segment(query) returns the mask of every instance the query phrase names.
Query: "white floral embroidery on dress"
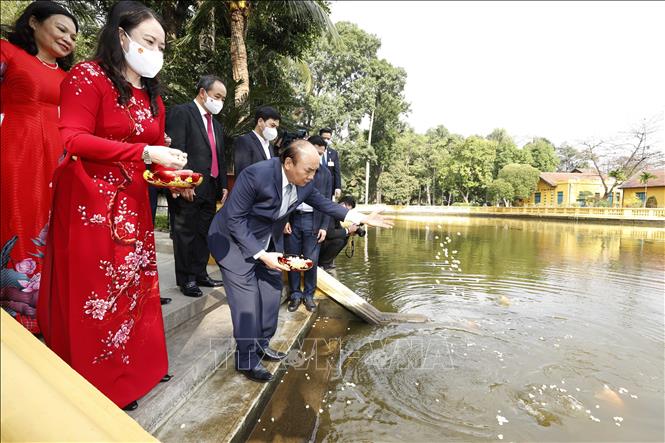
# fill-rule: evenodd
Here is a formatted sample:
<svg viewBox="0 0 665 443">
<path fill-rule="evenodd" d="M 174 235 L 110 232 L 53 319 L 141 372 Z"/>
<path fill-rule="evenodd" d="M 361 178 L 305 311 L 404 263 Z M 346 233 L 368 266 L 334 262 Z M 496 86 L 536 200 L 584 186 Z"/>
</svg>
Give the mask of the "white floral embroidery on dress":
<svg viewBox="0 0 665 443">
<path fill-rule="evenodd" d="M 130 338 L 130 334 L 134 325 L 134 319 L 128 319 L 122 323 L 116 332 L 108 331 L 107 337 L 101 341 L 105 346 L 106 350 L 99 356 L 94 359 L 92 363 L 97 363 L 112 356 L 116 350 L 121 351 L 121 359 L 124 364 L 129 364 L 129 357 L 124 352 L 127 343 Z"/>
<path fill-rule="evenodd" d="M 87 300 L 84 307 L 85 309 L 85 313 L 91 315 L 93 319 L 103 320 L 106 313 L 111 307 L 112 303 L 107 300 L 99 298 L 97 294 L 93 291 L 88 302 Z"/>
</svg>

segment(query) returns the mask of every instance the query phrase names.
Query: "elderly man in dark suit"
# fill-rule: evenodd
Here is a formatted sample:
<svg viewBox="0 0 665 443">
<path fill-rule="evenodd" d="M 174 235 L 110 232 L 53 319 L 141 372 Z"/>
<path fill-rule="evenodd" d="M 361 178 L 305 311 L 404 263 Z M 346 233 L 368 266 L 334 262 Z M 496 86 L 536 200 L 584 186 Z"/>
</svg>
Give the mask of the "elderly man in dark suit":
<svg viewBox="0 0 665 443">
<path fill-rule="evenodd" d="M 277 158 L 257 163 L 247 168 L 239 176 L 225 206 L 216 214 L 210 227 L 208 239 L 209 248 L 220 266 L 224 281 L 227 298 L 231 312 L 236 345 L 236 369 L 252 380 L 263 382 L 271 380 L 273 375 L 261 364 L 261 359 L 280 360 L 287 355 L 269 347 L 269 342 L 276 330 L 282 285 L 282 272 L 290 269 L 278 261 L 283 251 L 283 230 L 290 214 L 302 201 L 336 219 L 344 219 L 373 226 L 389 227 L 393 225 L 377 213 L 368 215 L 348 210 L 324 197 L 316 189 L 313 182 L 314 175 L 320 164 L 319 154 L 309 141 L 296 140 Z"/>
<path fill-rule="evenodd" d="M 193 101 L 175 106 L 168 111 L 166 119 L 166 130 L 172 140 L 172 146 L 188 154 L 187 168 L 204 175 L 203 183 L 195 189 L 185 190 L 179 197 L 168 196 L 169 205 L 173 212 L 172 233 L 175 260 L 176 280 L 184 295 L 192 297 L 199 297 L 203 295 L 199 286 L 214 287 L 221 286 L 223 282 L 211 278 L 206 271 L 209 255 L 207 244 L 207 233 L 216 210 L 216 201 L 220 200 L 224 202 L 228 193 L 223 144 L 223 131 L 221 125 L 213 116 L 221 111 L 226 94 L 226 89 L 221 79 L 213 75 L 202 76 L 197 85 L 197 94 Z"/>
<path fill-rule="evenodd" d="M 313 298 L 316 287 L 319 251 L 322 243 L 326 238 L 330 217 L 303 202 L 293 212 L 285 228 L 285 250 L 287 254 L 301 255 L 312 260 L 314 264 L 312 268 L 304 272 L 304 288 L 301 290 L 301 271 L 290 271 L 288 277 L 290 292 L 290 298 L 288 308 L 290 312 L 296 311 L 303 300 L 307 310 L 313 311 L 317 308 Z M 332 178 L 327 168 L 319 167 L 314 177 L 314 185 L 324 198 L 332 199 Z M 320 136 L 312 136 L 308 140 L 317 150 L 321 157 L 324 153 L 325 143 Z"/>
<path fill-rule="evenodd" d="M 319 134 L 324 140 L 326 144 L 326 149 L 322 157 L 322 165 L 327 166 L 333 178 L 333 194 L 335 201 L 341 197 L 342 182 L 341 179 L 341 167 L 338 152 L 332 148 L 332 136 L 333 132 L 331 128 L 321 128 Z"/>
<path fill-rule="evenodd" d="M 237 138 L 234 142 L 234 173 L 237 178 L 245 168 L 257 162 L 275 157 L 274 147 L 269 143 L 276 138 L 278 134 L 277 130 L 281 116 L 276 110 L 268 106 L 257 108 L 254 118 L 255 124 L 254 130 Z"/>
</svg>

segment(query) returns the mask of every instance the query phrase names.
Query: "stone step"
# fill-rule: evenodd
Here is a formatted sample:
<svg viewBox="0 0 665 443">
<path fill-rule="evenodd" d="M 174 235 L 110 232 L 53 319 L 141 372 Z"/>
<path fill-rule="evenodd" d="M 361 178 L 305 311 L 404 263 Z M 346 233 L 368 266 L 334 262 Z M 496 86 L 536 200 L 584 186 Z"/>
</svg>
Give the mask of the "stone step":
<svg viewBox="0 0 665 443">
<path fill-rule="evenodd" d="M 184 296 L 176 284 L 173 255 L 168 253 L 157 252 L 157 261 L 159 280 L 160 296 L 173 299 L 170 303 L 162 306 L 162 311 L 165 330 L 167 334 L 172 330 L 191 319 L 203 313 L 208 312 L 225 302 L 225 294 L 222 288 L 212 288 L 200 287 L 204 295 L 197 298 Z M 207 266 L 208 273 L 212 278 L 221 280 L 221 274 L 217 266 Z"/>
<path fill-rule="evenodd" d="M 127 413 L 151 434 L 183 403 L 190 397 L 193 393 L 233 352 L 235 346 L 233 342 L 230 312 L 227 304 L 223 303 L 208 312 L 203 312 L 170 331 L 166 336 L 169 361 L 169 373 L 174 377 L 168 382 L 159 384 L 143 398 L 138 400 L 139 406 L 137 410 Z"/>
<path fill-rule="evenodd" d="M 178 443 L 191 442 L 225 442 L 242 440 L 251 430 L 265 403 L 279 383 L 286 366 L 284 362 L 267 362 L 265 366 L 276 375 L 270 383 L 259 383 L 251 381 L 235 371 L 233 353 L 235 346 L 231 333 L 230 312 L 227 305 L 223 305 L 206 316 L 200 325 L 196 325 L 190 333 L 199 334 L 208 338 L 210 345 L 200 350 L 200 354 L 207 354 L 205 361 L 221 362 L 210 378 L 200 383 L 200 387 L 190 396 L 176 393 L 159 401 L 175 412 L 169 417 L 164 413 L 161 420 L 153 420 L 148 427 L 143 426 L 161 441 Z M 284 304 L 280 309 L 278 330 L 270 346 L 289 354 L 288 360 L 300 346 L 300 341 L 311 327 L 316 315 L 305 310 L 302 305 L 297 312 L 289 313 Z M 187 380 L 194 378 L 191 373 L 199 373 L 199 369 L 192 369 L 188 356 L 183 354 L 186 371 L 179 378 Z M 215 332 L 198 331 L 209 327 L 217 328 Z M 155 433 L 154 426 L 163 423 Z M 178 379 L 174 378 L 164 385 L 172 383 Z M 137 418 L 142 425 L 146 421 Z M 143 407 L 139 401 L 139 410 Z M 225 325 L 219 326 L 220 320 Z M 156 397 L 164 394 L 156 393 Z"/>
</svg>

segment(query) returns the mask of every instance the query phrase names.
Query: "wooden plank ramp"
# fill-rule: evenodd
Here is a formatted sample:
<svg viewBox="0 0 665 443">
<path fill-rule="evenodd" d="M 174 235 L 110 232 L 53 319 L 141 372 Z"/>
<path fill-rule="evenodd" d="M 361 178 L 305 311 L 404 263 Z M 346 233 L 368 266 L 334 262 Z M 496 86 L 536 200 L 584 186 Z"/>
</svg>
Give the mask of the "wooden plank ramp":
<svg viewBox="0 0 665 443">
<path fill-rule="evenodd" d="M 427 316 L 420 314 L 398 313 L 392 313 L 382 312 L 354 292 L 325 271 L 319 267 L 317 274 L 317 288 L 319 292 L 335 301 L 356 315 L 370 324 L 377 325 L 385 325 L 393 323 L 423 323 L 431 321 Z"/>
</svg>

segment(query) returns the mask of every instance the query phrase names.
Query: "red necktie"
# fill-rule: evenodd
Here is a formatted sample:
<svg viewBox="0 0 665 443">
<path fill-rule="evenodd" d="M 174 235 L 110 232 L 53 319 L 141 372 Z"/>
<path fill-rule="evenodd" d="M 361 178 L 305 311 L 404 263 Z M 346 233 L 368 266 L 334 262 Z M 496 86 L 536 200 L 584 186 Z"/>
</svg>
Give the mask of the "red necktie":
<svg viewBox="0 0 665 443">
<path fill-rule="evenodd" d="M 211 176 L 215 178 L 217 177 L 219 172 L 216 148 L 216 145 L 213 133 L 213 129 L 212 118 L 211 114 L 207 113 L 205 114 L 207 121 L 207 129 L 208 137 L 211 149 L 212 155 Z"/>
</svg>

